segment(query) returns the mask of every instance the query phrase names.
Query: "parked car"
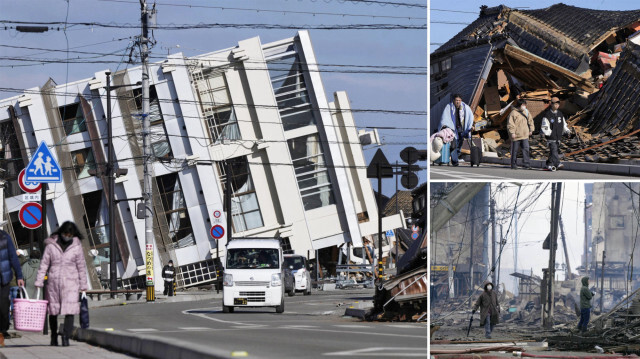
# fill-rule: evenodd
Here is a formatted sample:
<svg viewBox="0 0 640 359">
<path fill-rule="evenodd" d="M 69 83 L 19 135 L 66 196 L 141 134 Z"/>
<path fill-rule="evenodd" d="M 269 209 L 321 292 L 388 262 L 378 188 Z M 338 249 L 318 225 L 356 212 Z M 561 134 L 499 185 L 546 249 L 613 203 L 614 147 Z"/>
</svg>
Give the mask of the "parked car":
<svg viewBox="0 0 640 359">
<path fill-rule="evenodd" d="M 293 254 L 284 254 L 284 267 L 292 272 L 293 276 L 295 280 L 295 286 L 294 293 L 289 292 L 290 296 L 297 292 L 302 292 L 306 295 L 311 295 L 311 276 L 309 271 L 308 266 L 307 258 L 301 255 Z"/>
</svg>

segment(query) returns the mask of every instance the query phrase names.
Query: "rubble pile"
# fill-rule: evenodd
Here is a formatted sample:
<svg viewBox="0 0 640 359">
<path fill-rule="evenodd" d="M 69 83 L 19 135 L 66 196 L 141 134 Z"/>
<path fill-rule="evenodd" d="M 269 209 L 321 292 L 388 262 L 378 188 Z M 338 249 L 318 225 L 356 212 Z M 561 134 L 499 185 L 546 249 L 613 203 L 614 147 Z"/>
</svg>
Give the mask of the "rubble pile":
<svg viewBox="0 0 640 359">
<path fill-rule="evenodd" d="M 506 122 L 515 99 L 525 99 L 535 126 L 534 136 L 530 141 L 532 159 L 545 159 L 549 149 L 540 129 L 544 112 L 548 109 L 552 95 L 560 98 L 560 109 L 567 119 L 572 135 L 560 146 L 567 159 L 574 161 L 615 163 L 621 160 L 640 157 L 640 10 L 624 11 L 600 11 L 559 4 L 544 9 L 530 10 L 511 9 L 505 6 L 482 8 L 479 18 L 432 53 L 431 88 L 431 128 L 438 128 L 439 119 L 452 94 L 459 93 L 474 113 L 474 136 L 483 139 L 484 157 L 509 157 L 510 140 L 506 130 Z"/>
</svg>

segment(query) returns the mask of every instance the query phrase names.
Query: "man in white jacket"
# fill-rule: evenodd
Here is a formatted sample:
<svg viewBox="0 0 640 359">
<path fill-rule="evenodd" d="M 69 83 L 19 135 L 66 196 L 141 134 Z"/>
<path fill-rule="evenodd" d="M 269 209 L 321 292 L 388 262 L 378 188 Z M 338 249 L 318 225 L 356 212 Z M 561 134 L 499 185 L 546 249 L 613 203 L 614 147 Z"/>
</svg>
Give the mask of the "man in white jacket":
<svg viewBox="0 0 640 359">
<path fill-rule="evenodd" d="M 559 109 L 560 105 L 559 97 L 551 97 L 551 105 L 544 114 L 541 126 L 541 130 L 546 137 L 549 148 L 549 155 L 546 164 L 546 170 L 554 171 L 563 168 L 563 164 L 560 162 L 559 151 L 560 143 L 563 135 L 570 133 L 565 117 Z"/>
</svg>

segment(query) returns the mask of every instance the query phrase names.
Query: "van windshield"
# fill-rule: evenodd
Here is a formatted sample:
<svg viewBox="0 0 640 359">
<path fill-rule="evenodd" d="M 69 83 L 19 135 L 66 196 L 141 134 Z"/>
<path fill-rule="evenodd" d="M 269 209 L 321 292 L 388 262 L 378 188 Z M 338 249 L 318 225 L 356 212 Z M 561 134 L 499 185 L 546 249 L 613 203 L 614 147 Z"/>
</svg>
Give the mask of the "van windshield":
<svg viewBox="0 0 640 359">
<path fill-rule="evenodd" d="M 296 270 L 303 268 L 304 268 L 304 259 L 301 257 L 285 257 L 284 260 L 284 266 L 291 269 Z"/>
<path fill-rule="evenodd" d="M 227 269 L 275 269 L 279 268 L 279 253 L 278 249 L 268 248 L 239 248 L 237 249 L 229 249 L 227 256 Z"/>
</svg>

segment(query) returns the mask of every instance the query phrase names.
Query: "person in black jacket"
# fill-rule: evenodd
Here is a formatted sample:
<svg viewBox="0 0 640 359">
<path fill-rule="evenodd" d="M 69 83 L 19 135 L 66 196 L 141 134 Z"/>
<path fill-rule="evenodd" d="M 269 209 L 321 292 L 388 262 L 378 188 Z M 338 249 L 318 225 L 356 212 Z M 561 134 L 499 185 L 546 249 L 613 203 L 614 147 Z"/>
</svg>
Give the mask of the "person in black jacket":
<svg viewBox="0 0 640 359">
<path fill-rule="evenodd" d="M 4 347 L 4 339 L 10 337 L 8 333 L 9 325 L 9 312 L 10 302 L 9 295 L 11 282 L 15 273 L 18 286 L 24 286 L 23 276 L 18 256 L 11 237 L 7 232 L 0 230 L 0 347 Z"/>
<path fill-rule="evenodd" d="M 541 130 L 546 137 L 549 148 L 549 156 L 546 162 L 546 170 L 554 171 L 563 167 L 559 157 L 559 149 L 560 143 L 564 134 L 569 134 L 570 131 L 567 125 L 565 116 L 559 111 L 560 103 L 559 97 L 551 97 L 551 105 L 544 114 L 541 126 Z"/>
<path fill-rule="evenodd" d="M 168 264 L 164 266 L 162 272 L 162 276 L 164 280 L 164 290 L 163 295 L 174 296 L 174 291 L 175 269 L 173 266 L 173 261 L 169 260 Z"/>
</svg>

